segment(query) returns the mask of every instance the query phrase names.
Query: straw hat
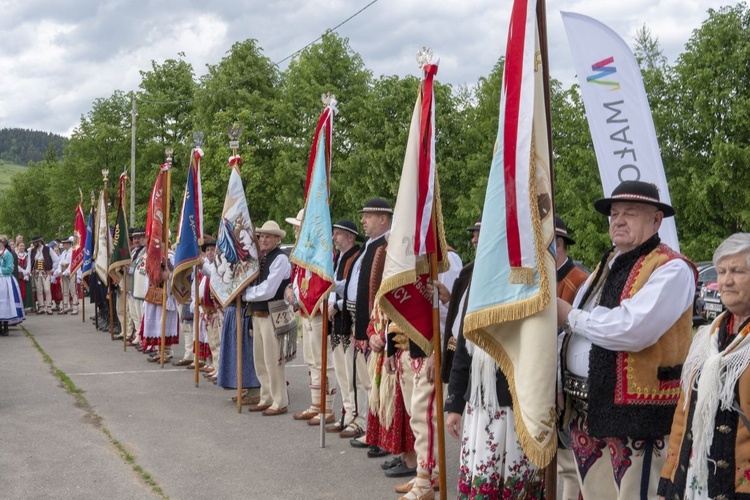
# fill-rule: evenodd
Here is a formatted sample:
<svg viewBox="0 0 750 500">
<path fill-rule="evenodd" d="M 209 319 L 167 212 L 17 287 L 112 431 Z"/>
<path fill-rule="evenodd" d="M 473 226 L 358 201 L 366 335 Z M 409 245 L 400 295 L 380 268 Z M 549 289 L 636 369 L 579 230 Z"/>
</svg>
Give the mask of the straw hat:
<svg viewBox="0 0 750 500">
<path fill-rule="evenodd" d="M 262 226 L 256 229 L 256 233 L 261 234 L 269 234 L 277 236 L 284 238 L 286 235 L 286 231 L 285 231 L 279 227 L 278 223 L 272 220 L 270 220 L 265 222 Z"/>
</svg>

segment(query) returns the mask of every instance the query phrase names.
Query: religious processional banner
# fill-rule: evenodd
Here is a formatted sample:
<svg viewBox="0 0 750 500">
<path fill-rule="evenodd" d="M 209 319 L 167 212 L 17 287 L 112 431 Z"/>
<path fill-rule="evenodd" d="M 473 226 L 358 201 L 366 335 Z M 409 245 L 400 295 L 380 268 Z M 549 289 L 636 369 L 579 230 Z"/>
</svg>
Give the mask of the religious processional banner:
<svg viewBox="0 0 750 500">
<path fill-rule="evenodd" d="M 466 339 L 485 351 L 496 361 L 508 380 L 513 400 L 516 433 L 524 451 L 535 465 L 544 468 L 555 455 L 557 444 L 555 398 L 556 388 L 557 344 L 555 286 L 556 274 L 551 176 L 542 66 L 536 64 L 540 51 L 535 12 L 536 0 L 515 0 L 512 10 L 506 53 L 500 108 L 499 128 L 484 204 L 484 212 L 463 331 Z"/>
<path fill-rule="evenodd" d="M 147 240 L 146 249 L 146 273 L 150 283 L 161 283 L 161 264 L 166 255 L 164 248 L 164 232 L 169 230 L 164 227 L 166 203 L 165 194 L 165 185 L 168 170 L 171 166 L 168 162 L 161 166 L 153 186 L 148 209 L 146 227 L 146 236 Z"/>
<path fill-rule="evenodd" d="M 638 180 L 655 184 L 659 190 L 660 201 L 671 204 L 668 186 L 646 92 L 638 63 L 624 40 L 608 27 L 595 19 L 575 13 L 563 12 L 562 16 L 574 61 L 595 150 L 605 197 L 609 197 L 614 189 L 624 180 Z M 674 218 L 664 218 L 659 233 L 662 240 L 671 247 L 680 251 Z"/>
<path fill-rule="evenodd" d="M 75 210 L 74 233 L 74 239 L 70 267 L 70 277 L 74 276 L 82 265 L 84 260 L 84 251 L 87 241 L 87 227 L 85 221 L 81 204 L 79 204 Z"/>
<path fill-rule="evenodd" d="M 200 161 L 204 152 L 199 148 L 194 148 L 191 153 L 191 159 L 180 217 L 175 253 L 175 266 L 172 284 L 172 292 L 179 303 L 185 303 L 191 301 L 190 277 L 195 266 L 202 266 L 201 247 L 203 240 L 203 231 L 202 226 L 203 210 L 200 171 Z"/>
<path fill-rule="evenodd" d="M 254 225 L 250 217 L 242 181 L 237 166 L 239 158 L 235 156 L 229 160 L 232 167 L 221 219 L 219 223 L 216 251 L 210 283 L 211 290 L 218 301 L 226 308 L 257 276 L 260 268 L 259 251 Z"/>
<path fill-rule="evenodd" d="M 92 202 L 92 205 L 86 226 L 85 243 L 83 253 L 83 262 L 81 267 L 82 273 L 82 280 L 87 289 L 89 285 L 89 277 L 94 267 L 94 262 L 93 257 L 96 243 L 95 238 L 95 226 L 96 222 L 95 209 Z"/>
<path fill-rule="evenodd" d="M 126 193 L 126 183 L 127 177 L 125 173 L 122 173 L 119 179 L 118 200 L 118 207 L 113 240 L 113 248 L 109 263 L 109 268 L 108 273 L 114 284 L 118 284 L 128 270 L 122 266 L 128 266 L 131 262 L 131 257 L 129 241 L 129 233 L 125 215 Z"/>
<path fill-rule="evenodd" d="M 106 285 L 108 278 L 108 269 L 111 246 L 111 237 L 109 229 L 105 196 L 105 191 L 101 189 L 98 200 L 96 215 L 96 245 L 94 251 L 94 268 L 102 284 Z"/>
<path fill-rule="evenodd" d="M 430 275 L 429 254 L 437 253 L 439 272 L 447 271 L 446 246 L 443 228 L 437 173 L 435 163 L 434 104 L 433 83 L 439 64 L 430 62 L 423 67 L 425 75 L 418 94 L 412 116 L 398 193 L 395 205 L 393 223 L 387 248 L 382 281 L 376 298 L 381 308 L 394 323 L 427 355 L 432 354 L 433 320 L 433 298 L 427 291 Z"/>
<path fill-rule="evenodd" d="M 321 115 L 315 134 L 308 164 L 308 177 L 306 183 L 304 218 L 301 222 L 299 235 L 289 259 L 298 266 L 295 278 L 298 285 L 300 313 L 307 317 L 313 317 L 322 305 L 334 283 L 334 258 L 332 236 L 332 225 L 329 204 L 329 180 L 331 160 L 331 145 L 333 118 L 336 112 L 334 99 L 332 99 Z"/>
</svg>

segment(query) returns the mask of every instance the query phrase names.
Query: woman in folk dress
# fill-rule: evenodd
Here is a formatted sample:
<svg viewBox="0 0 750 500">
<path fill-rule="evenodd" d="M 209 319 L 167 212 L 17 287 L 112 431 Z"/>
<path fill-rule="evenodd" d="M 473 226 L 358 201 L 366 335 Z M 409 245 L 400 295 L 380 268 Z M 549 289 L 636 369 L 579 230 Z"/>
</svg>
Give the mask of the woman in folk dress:
<svg viewBox="0 0 750 500">
<path fill-rule="evenodd" d="M 0 240 L 0 336 L 8 336 L 8 324 L 17 324 L 25 318 L 19 285 L 14 275 L 16 270 L 14 260 L 12 254 L 7 248 L 8 242 L 7 238 L 3 237 Z"/>
</svg>

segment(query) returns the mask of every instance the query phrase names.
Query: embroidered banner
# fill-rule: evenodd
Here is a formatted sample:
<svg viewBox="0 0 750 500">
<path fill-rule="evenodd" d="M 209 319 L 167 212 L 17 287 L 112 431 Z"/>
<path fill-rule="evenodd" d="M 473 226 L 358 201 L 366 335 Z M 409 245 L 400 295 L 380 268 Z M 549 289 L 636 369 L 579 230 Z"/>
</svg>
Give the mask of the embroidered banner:
<svg viewBox="0 0 750 500">
<path fill-rule="evenodd" d="M 542 67 L 537 63 L 540 52 L 537 30 L 535 0 L 515 0 L 512 10 L 505 63 L 496 149 L 492 162 L 484 204 L 484 213 L 464 324 L 465 337 L 491 355 L 508 379 L 514 407 L 516 433 L 526 455 L 540 468 L 545 467 L 555 455 L 557 444 L 555 400 L 556 388 L 556 303 L 553 296 L 556 273 L 551 178 Z"/>
</svg>

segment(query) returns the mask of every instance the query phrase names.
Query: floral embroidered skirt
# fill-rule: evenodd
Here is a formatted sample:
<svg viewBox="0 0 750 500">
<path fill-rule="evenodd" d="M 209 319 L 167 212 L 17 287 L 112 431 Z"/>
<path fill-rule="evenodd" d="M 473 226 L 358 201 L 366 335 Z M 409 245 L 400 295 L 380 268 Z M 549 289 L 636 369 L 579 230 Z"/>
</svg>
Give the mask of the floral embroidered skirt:
<svg viewBox="0 0 750 500">
<path fill-rule="evenodd" d="M 529 499 L 545 499 L 545 489 L 544 474 L 528 458 L 523 452 L 517 438 L 514 428 L 514 416 L 510 407 L 501 407 L 492 415 L 484 409 L 474 407 L 468 404 L 465 411 L 458 483 L 458 499 L 509 499 L 522 498 Z"/>
</svg>

